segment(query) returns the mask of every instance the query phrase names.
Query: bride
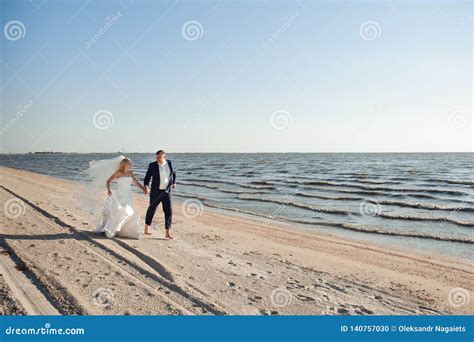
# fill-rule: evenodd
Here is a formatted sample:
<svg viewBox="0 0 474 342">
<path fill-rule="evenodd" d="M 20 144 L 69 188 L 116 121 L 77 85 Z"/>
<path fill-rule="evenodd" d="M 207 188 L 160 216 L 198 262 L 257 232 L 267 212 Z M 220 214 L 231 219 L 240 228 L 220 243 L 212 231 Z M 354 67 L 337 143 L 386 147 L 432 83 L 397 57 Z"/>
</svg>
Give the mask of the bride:
<svg viewBox="0 0 474 342">
<path fill-rule="evenodd" d="M 134 208 L 132 190 L 132 182 L 142 191 L 146 194 L 146 189 L 140 184 L 131 170 L 132 166 L 131 160 L 120 155 L 119 157 L 107 160 L 91 161 L 89 164 L 89 168 L 85 173 L 93 180 L 86 185 L 88 189 L 87 193 L 89 205 L 93 202 L 100 200 L 100 191 L 106 186 L 108 193 L 108 197 L 100 210 L 100 221 L 96 229 L 97 233 L 104 233 L 107 237 L 111 238 L 115 236 L 119 236 L 138 239 L 143 233 L 143 224 L 140 219 Z M 111 187 L 111 182 L 116 182 L 117 186 L 116 191 L 112 192 Z"/>
</svg>

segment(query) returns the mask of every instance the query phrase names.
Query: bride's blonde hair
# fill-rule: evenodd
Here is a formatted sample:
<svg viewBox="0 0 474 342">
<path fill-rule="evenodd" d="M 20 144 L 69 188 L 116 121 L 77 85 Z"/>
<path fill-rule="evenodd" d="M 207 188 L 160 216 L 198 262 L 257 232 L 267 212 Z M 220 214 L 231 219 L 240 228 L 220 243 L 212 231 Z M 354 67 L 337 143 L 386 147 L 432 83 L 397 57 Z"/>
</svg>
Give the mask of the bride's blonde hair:
<svg viewBox="0 0 474 342">
<path fill-rule="evenodd" d="M 132 164 L 131 160 L 129 158 L 125 158 L 120 162 L 118 171 L 124 172 L 125 166 L 126 164 L 127 166 L 127 164 L 131 166 Z"/>
</svg>

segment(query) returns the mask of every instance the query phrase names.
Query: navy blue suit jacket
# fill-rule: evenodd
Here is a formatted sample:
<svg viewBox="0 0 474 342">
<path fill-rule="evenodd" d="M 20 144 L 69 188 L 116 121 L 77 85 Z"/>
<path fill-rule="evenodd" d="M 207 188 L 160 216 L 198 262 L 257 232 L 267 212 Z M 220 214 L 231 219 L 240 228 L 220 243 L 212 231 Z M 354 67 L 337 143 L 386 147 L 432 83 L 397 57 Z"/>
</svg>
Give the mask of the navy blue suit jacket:
<svg viewBox="0 0 474 342">
<path fill-rule="evenodd" d="M 152 178 L 151 193 L 157 193 L 160 189 L 159 190 L 160 180 L 160 175 L 158 163 L 156 161 L 151 163 L 150 163 L 144 179 L 144 185 L 149 186 L 150 179 Z M 166 160 L 169 166 L 170 170 L 170 176 L 167 187 L 164 191 L 169 192 L 171 191 L 171 186 L 176 183 L 176 172 L 174 164 L 171 160 Z"/>
</svg>

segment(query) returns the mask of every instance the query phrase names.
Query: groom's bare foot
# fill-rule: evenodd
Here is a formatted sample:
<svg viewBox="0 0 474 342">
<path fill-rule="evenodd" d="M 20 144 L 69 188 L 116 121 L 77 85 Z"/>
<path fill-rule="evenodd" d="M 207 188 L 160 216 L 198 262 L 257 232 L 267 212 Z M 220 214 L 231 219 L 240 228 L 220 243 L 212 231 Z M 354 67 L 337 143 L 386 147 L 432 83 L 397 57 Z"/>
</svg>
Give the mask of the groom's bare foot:
<svg viewBox="0 0 474 342">
<path fill-rule="evenodd" d="M 150 231 L 149 230 L 149 226 L 145 226 L 144 233 L 146 235 L 151 235 Z"/>
<path fill-rule="evenodd" d="M 173 239 L 173 236 L 170 234 L 169 229 L 167 229 L 165 234 L 165 238 L 169 239 Z"/>
</svg>

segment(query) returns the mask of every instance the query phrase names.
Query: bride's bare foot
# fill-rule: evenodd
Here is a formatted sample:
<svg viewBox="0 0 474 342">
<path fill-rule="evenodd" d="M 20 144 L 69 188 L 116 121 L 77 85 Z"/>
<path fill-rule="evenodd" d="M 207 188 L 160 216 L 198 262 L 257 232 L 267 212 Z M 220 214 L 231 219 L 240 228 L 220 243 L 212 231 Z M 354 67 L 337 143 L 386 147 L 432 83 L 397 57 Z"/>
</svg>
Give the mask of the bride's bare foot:
<svg viewBox="0 0 474 342">
<path fill-rule="evenodd" d="M 173 239 L 173 236 L 170 234 L 169 229 L 166 229 L 165 238 L 169 239 Z"/>
</svg>

